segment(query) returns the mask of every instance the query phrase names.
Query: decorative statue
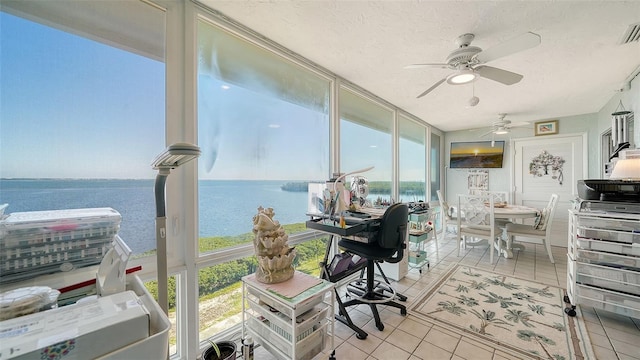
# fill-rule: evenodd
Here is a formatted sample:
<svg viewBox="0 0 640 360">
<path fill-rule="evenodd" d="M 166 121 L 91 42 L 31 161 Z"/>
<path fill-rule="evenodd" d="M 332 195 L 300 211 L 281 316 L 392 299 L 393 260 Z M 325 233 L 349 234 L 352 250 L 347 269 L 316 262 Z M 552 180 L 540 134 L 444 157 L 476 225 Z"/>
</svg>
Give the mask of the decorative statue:
<svg viewBox="0 0 640 360">
<path fill-rule="evenodd" d="M 295 248 L 291 248 L 287 245 L 288 237 L 283 228 L 278 221 L 273 221 L 274 213 L 272 208 L 265 209 L 260 205 L 257 213 L 253 218 L 254 247 L 258 263 L 258 268 L 256 272 L 256 278 L 259 282 L 270 284 L 283 282 L 293 277 L 294 271 L 292 263 L 296 255 Z"/>
</svg>

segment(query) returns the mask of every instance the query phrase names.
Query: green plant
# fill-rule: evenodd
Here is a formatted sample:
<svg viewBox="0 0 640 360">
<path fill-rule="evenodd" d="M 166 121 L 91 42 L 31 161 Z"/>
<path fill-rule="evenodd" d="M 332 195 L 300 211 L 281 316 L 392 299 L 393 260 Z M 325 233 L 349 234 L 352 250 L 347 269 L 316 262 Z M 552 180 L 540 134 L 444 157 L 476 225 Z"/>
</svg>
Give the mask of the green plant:
<svg viewBox="0 0 640 360">
<path fill-rule="evenodd" d="M 221 357 L 221 353 L 219 348 L 218 345 L 214 342 L 212 340 L 208 339 L 209 344 L 210 343 L 216 354 L 218 359 L 222 358 Z"/>
</svg>

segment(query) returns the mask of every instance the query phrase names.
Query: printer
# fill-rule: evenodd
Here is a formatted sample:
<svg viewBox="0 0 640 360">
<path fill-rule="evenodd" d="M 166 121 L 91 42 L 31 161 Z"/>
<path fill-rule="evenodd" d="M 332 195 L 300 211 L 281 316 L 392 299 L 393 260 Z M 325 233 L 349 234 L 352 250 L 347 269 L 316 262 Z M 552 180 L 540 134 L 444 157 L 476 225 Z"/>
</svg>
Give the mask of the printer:
<svg viewBox="0 0 640 360">
<path fill-rule="evenodd" d="M 640 213 L 640 180 L 587 179 L 589 180 L 577 180 L 577 190 L 580 200 L 580 211 L 608 211 L 632 213 Z"/>
</svg>

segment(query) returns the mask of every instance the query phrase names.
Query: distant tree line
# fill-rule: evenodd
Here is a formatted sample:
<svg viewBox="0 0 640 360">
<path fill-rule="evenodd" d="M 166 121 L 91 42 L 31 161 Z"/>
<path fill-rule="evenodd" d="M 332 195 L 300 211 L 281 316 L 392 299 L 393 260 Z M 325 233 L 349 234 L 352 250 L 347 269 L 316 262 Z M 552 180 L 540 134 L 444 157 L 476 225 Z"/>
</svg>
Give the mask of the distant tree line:
<svg viewBox="0 0 640 360">
<path fill-rule="evenodd" d="M 244 276 L 254 273 L 259 265 L 255 255 L 246 258 L 227 262 L 199 270 L 198 284 L 200 297 L 207 297 L 236 283 Z M 302 271 L 309 272 L 304 269 L 317 269 L 318 257 L 324 255 L 325 244 L 323 239 L 316 239 L 295 246 L 297 254 L 293 266 Z M 236 236 L 212 237 L 201 238 L 199 244 L 200 252 L 209 252 L 241 244 L 253 242 L 254 236 L 252 232 Z M 176 292 L 175 277 L 170 277 L 168 281 L 169 308 L 175 308 L 175 299 L 170 295 Z M 304 223 L 282 225 L 288 235 L 307 230 Z M 151 294 L 157 299 L 157 282 L 153 281 L 145 284 Z"/>
<path fill-rule="evenodd" d="M 424 192 L 425 186 L 425 182 L 414 181 L 409 182 L 400 182 L 400 194 L 407 195 L 420 194 Z M 369 192 L 379 194 L 391 194 L 391 182 L 377 181 L 369 181 Z M 280 186 L 283 191 L 298 192 L 307 192 L 309 182 L 288 182 Z M 319 181 L 317 182 L 310 182 L 313 183 L 321 183 L 325 181 Z"/>
</svg>

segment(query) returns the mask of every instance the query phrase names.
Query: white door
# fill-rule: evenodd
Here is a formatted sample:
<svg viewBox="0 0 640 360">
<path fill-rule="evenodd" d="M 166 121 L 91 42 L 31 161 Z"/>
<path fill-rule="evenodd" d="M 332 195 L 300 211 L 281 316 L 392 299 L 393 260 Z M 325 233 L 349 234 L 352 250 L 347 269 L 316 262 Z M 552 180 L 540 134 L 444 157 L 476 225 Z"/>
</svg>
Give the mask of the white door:
<svg viewBox="0 0 640 360">
<path fill-rule="evenodd" d="M 543 136 L 532 138 L 514 140 L 512 145 L 514 170 L 513 182 L 514 200 L 516 204 L 541 208 L 546 206 L 552 193 L 559 194 L 559 199 L 552 226 L 552 234 L 551 245 L 567 247 L 568 211 L 572 206 L 572 201 L 577 197 L 577 180 L 584 179 L 586 175 L 587 163 L 587 139 L 586 134 L 568 135 Z"/>
</svg>

